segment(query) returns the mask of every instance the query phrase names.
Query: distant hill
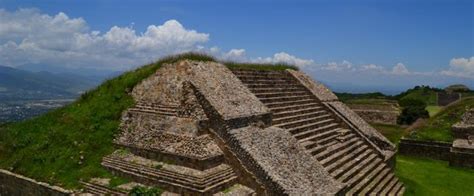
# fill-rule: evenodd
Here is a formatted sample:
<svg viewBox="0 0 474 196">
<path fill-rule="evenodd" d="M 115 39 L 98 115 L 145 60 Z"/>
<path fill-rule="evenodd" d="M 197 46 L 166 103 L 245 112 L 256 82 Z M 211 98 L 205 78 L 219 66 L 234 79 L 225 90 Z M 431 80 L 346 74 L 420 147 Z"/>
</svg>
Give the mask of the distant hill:
<svg viewBox="0 0 474 196">
<path fill-rule="evenodd" d="M 39 99 L 62 98 L 76 97 L 83 92 L 97 85 L 100 81 L 100 79 L 94 79 L 69 73 L 52 73 L 43 71 L 39 72 L 34 72 L 17 69 L 5 66 L 0 66 L 0 99 L 5 100 L 30 99 Z"/>
<path fill-rule="evenodd" d="M 453 84 L 455 85 L 451 85 L 445 88 L 445 91 L 450 92 L 467 92 L 471 91 L 466 85 L 460 84 Z"/>
<path fill-rule="evenodd" d="M 454 139 L 451 134 L 451 126 L 461 120 L 461 116 L 470 108 L 474 108 L 474 97 L 468 97 L 470 98 L 465 98 L 451 104 L 442 109 L 439 113 L 432 117 L 422 126 L 414 130 L 409 137 L 413 139 L 423 140 L 427 140 L 444 141 L 450 142 Z"/>
</svg>

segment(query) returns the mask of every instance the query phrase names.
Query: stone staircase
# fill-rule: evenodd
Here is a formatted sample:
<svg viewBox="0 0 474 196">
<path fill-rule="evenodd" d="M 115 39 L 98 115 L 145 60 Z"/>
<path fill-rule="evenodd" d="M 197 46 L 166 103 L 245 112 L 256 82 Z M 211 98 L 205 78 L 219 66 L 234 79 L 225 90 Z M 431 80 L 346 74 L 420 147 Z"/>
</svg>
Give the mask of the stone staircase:
<svg viewBox="0 0 474 196">
<path fill-rule="evenodd" d="M 174 105 L 165 105 L 153 103 L 139 102 L 135 105 L 135 106 L 129 109 L 129 112 L 146 113 L 162 115 L 167 116 L 177 116 L 178 112 L 178 104 Z"/>
<path fill-rule="evenodd" d="M 188 195 L 211 195 L 220 192 L 237 184 L 238 177 L 232 168 L 228 165 L 224 163 L 210 169 L 202 170 L 186 167 L 169 163 L 161 162 L 139 156 L 127 151 L 119 150 L 103 158 L 102 166 L 109 170 L 115 175 L 125 177 L 143 185 L 160 187 L 170 192 Z M 106 187 L 92 183 L 83 182 L 83 186 L 87 192 L 95 194 L 108 194 L 119 195 L 124 192 L 114 191 Z"/>
<path fill-rule="evenodd" d="M 286 71 L 261 71 L 239 70 L 231 70 L 250 90 L 263 103 L 273 112 L 273 125 L 289 131 L 310 154 L 339 182 L 347 184 L 346 195 L 402 195 L 405 189 L 400 181 L 394 175 L 392 170 L 384 160 L 383 156 L 372 144 L 368 142 L 355 130 L 350 129 L 335 115 L 308 90 Z"/>
</svg>

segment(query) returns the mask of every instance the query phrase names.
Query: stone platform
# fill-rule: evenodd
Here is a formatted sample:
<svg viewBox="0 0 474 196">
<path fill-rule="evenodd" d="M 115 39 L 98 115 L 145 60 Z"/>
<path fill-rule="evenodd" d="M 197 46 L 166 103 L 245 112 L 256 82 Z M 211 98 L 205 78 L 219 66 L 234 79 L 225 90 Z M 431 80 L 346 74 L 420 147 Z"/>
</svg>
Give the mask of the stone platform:
<svg viewBox="0 0 474 196">
<path fill-rule="evenodd" d="M 165 65 L 152 76 L 133 88 L 132 95 L 136 102 L 135 106 L 123 113 L 121 131 L 114 141 L 119 150 L 103 158 L 102 165 L 116 175 L 127 177 L 139 184 L 162 187 L 170 194 L 199 195 L 353 195 L 361 194 L 400 195 L 405 191 L 403 185 L 393 173 L 393 159 L 396 147 L 380 134 L 337 98 L 329 89 L 302 73 L 294 70 L 276 71 L 231 70 L 219 63 L 211 62 L 182 61 L 177 63 Z"/>
</svg>

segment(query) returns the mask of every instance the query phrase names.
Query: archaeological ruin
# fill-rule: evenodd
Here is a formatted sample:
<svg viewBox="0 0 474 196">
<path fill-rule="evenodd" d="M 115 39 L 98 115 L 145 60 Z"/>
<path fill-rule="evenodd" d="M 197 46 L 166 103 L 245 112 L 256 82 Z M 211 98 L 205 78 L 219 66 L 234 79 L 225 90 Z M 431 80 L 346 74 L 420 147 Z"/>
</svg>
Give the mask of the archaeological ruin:
<svg viewBox="0 0 474 196">
<path fill-rule="evenodd" d="M 132 94 L 137 104 L 125 112 L 122 118 L 121 133 L 115 140 L 117 151 L 103 158 L 102 165 L 116 175 L 128 177 L 143 185 L 163 187 L 169 194 L 202 195 L 349 195 L 362 194 L 403 195 L 405 188 L 394 174 L 395 146 L 346 106 L 328 89 L 301 72 L 292 70 L 280 71 L 262 71 L 238 69 L 230 69 L 219 63 L 184 60 L 177 63 L 164 65 L 153 75 L 134 88 Z M 83 183 L 86 191 L 95 194 L 121 194 L 107 188 L 106 184 L 98 179 Z"/>
</svg>

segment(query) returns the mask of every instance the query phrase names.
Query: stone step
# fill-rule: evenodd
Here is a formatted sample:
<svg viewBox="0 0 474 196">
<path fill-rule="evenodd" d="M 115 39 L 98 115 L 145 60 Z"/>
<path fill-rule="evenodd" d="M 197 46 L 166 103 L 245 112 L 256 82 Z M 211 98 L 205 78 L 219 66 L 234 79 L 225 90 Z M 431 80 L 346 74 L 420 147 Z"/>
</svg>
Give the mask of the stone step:
<svg viewBox="0 0 474 196">
<path fill-rule="evenodd" d="M 314 156 L 320 153 L 321 153 L 329 148 L 330 149 L 329 147 L 340 144 L 342 143 L 334 138 L 334 140 L 326 141 L 322 144 L 319 145 L 319 142 L 315 142 L 315 145 L 312 144 L 308 145 L 307 145 L 309 153 Z M 353 139 L 355 136 L 354 134 L 349 134 L 347 135 L 341 137 L 343 137 L 342 139 L 346 141 L 349 140 Z M 335 138 L 339 137 L 341 136 L 338 136 Z"/>
<path fill-rule="evenodd" d="M 391 192 L 392 192 L 392 195 L 403 195 L 405 190 L 404 186 L 403 185 L 399 180 L 396 185 L 394 187 Z"/>
<path fill-rule="evenodd" d="M 269 88 L 255 88 L 251 89 L 252 92 L 256 94 L 261 93 L 267 93 L 284 92 L 289 92 L 302 91 L 306 91 L 307 89 L 303 86 L 296 86 L 298 87 L 286 88 L 275 87 Z"/>
<path fill-rule="evenodd" d="M 328 119 L 320 120 L 310 123 L 306 124 L 302 124 L 298 126 L 293 126 L 290 128 L 286 128 L 289 132 L 295 135 L 296 135 L 300 136 L 297 134 L 304 132 L 308 130 L 316 129 L 320 127 L 323 127 L 332 123 L 335 123 L 334 119 L 330 118 L 326 118 Z M 296 139 L 300 139 L 302 138 L 298 138 Z M 278 127 L 280 127 L 279 125 Z"/>
<path fill-rule="evenodd" d="M 240 76 L 280 76 L 287 77 L 288 75 L 289 74 L 285 71 L 268 71 L 250 70 L 243 70 L 233 69 L 232 72 L 239 77 Z"/>
<path fill-rule="evenodd" d="M 317 103 L 315 99 L 311 98 L 312 99 L 307 99 L 295 101 L 291 100 L 287 101 L 276 102 L 272 103 L 265 103 L 265 104 L 269 109 L 273 111 L 273 108 L 288 107 L 293 106 L 297 106 L 305 104 L 315 104 Z"/>
<path fill-rule="evenodd" d="M 181 174 L 164 170 L 159 170 L 147 168 L 143 169 L 141 165 L 134 165 L 130 167 L 142 168 L 142 170 L 152 174 L 158 175 L 169 178 L 175 179 L 179 179 L 180 181 L 184 181 L 192 183 L 198 185 L 202 186 L 206 184 L 212 183 L 214 181 L 219 181 L 223 177 L 233 174 L 233 170 L 231 168 L 214 173 L 209 175 L 204 178 L 199 178 L 194 176 L 186 175 Z M 126 164 L 128 163 L 123 163 Z"/>
<path fill-rule="evenodd" d="M 348 163 L 353 160 L 357 160 L 358 157 L 364 157 L 364 156 L 369 154 L 370 152 L 369 148 L 367 145 L 363 145 L 359 148 L 356 148 L 356 149 L 348 153 L 347 155 L 335 160 L 331 162 L 325 162 L 323 161 L 321 162 L 326 169 L 329 173 L 333 173 L 333 171 L 341 167 L 345 164 Z"/>
<path fill-rule="evenodd" d="M 331 134 L 334 134 L 328 136 L 327 134 L 322 136 L 318 137 L 319 139 L 317 141 L 318 144 L 325 145 L 330 143 L 334 141 L 338 141 L 338 137 L 345 137 L 341 139 L 347 140 L 357 136 L 358 135 L 353 134 L 349 132 L 349 133 L 342 134 L 339 132 L 346 129 L 339 128 L 341 129 L 335 130 L 335 132 Z"/>
<path fill-rule="evenodd" d="M 343 128 L 335 128 L 333 129 L 327 129 L 324 131 L 318 133 L 310 137 L 305 138 L 298 141 L 306 148 L 311 148 L 315 147 L 311 145 L 314 145 L 322 144 L 323 145 L 329 143 L 333 137 L 337 137 L 338 135 L 338 130 L 340 130 Z"/>
<path fill-rule="evenodd" d="M 378 157 L 374 159 L 373 159 L 372 154 L 369 158 L 372 159 L 370 162 L 363 161 L 361 164 L 357 165 L 339 178 L 343 182 L 349 184 L 348 188 L 352 190 L 352 189 L 356 190 L 355 189 L 359 190 L 363 188 L 368 183 L 378 174 L 382 171 L 382 169 L 386 168 L 386 164 L 382 162 L 384 161 Z"/>
<path fill-rule="evenodd" d="M 327 112 L 324 107 L 319 104 L 315 104 L 311 103 L 312 104 L 305 104 L 305 107 L 295 107 L 297 106 L 291 107 L 281 107 L 286 109 L 275 108 L 271 109 L 272 113 L 273 113 L 272 116 L 274 120 L 280 118 L 297 115 L 300 114 L 304 114 L 314 112 L 324 111 Z"/>
<path fill-rule="evenodd" d="M 351 156 L 351 154 L 359 148 L 363 148 L 364 144 L 365 143 L 361 140 L 353 144 L 347 146 L 341 149 L 338 149 L 332 152 L 334 153 L 330 155 L 330 156 L 320 161 L 321 164 L 326 167 L 335 162 L 342 159 L 347 156 Z M 352 140 L 354 138 L 352 138 L 348 140 Z M 356 156 L 357 154 L 353 155 Z"/>
<path fill-rule="evenodd" d="M 274 125 L 282 128 L 289 129 L 297 127 L 301 127 L 301 126 L 310 124 L 323 121 L 332 118 L 332 115 L 330 114 L 316 114 L 315 116 L 308 118 L 300 119 L 287 122 L 279 123 L 274 124 Z"/>
<path fill-rule="evenodd" d="M 129 111 L 135 113 L 143 113 L 154 114 L 168 116 L 175 116 L 178 114 L 174 113 L 170 113 L 158 111 L 152 110 L 141 109 L 135 108 L 130 108 Z"/>
<path fill-rule="evenodd" d="M 339 152 L 346 150 L 346 148 L 347 148 L 353 145 L 360 145 L 364 143 L 359 139 L 361 138 L 354 137 L 350 139 L 345 141 L 339 142 L 333 145 L 329 146 L 323 150 L 318 153 L 314 154 L 311 155 L 313 155 L 321 162 L 325 159 L 338 153 Z"/>
<path fill-rule="evenodd" d="M 237 74 L 237 77 L 242 80 L 259 80 L 272 79 L 289 80 L 295 80 L 294 78 L 288 75 L 284 74 L 279 74 L 267 75 L 263 75 L 245 74 Z"/>
<path fill-rule="evenodd" d="M 301 85 L 296 83 L 279 83 L 261 84 L 247 84 L 243 83 L 252 91 L 255 87 L 256 89 L 265 88 L 276 88 L 274 87 L 281 88 L 301 88 Z"/>
<path fill-rule="evenodd" d="M 388 186 L 388 185 L 393 178 L 394 180 L 395 176 L 392 174 L 394 173 L 389 173 L 375 188 L 370 194 L 371 195 L 379 195 L 382 191 L 382 190 L 390 188 Z"/>
<path fill-rule="evenodd" d="M 307 91 L 295 91 L 291 92 L 278 92 L 260 93 L 255 93 L 255 96 L 259 98 L 267 98 L 280 97 L 295 96 L 299 96 L 310 95 L 312 94 Z"/>
<path fill-rule="evenodd" d="M 360 193 L 360 195 L 365 195 L 371 192 L 382 180 L 386 176 L 390 173 L 390 169 L 385 167 L 376 175 L 375 174 L 374 178 L 362 181 L 351 190 L 352 192 L 356 193 Z"/>
<path fill-rule="evenodd" d="M 277 112 L 276 114 L 274 111 L 272 116 L 274 122 L 284 120 L 291 119 L 298 116 L 305 115 L 311 113 L 311 114 L 318 113 L 327 113 L 327 111 L 321 106 L 311 106 L 313 107 L 308 107 L 300 109 L 294 110 L 285 111 Z"/>
<path fill-rule="evenodd" d="M 364 160 L 354 167 L 349 170 L 345 172 L 339 177 L 337 179 L 345 183 L 349 181 L 351 181 L 350 185 L 354 185 L 355 182 L 358 182 L 364 178 L 370 173 L 366 172 L 371 172 L 379 166 L 384 167 L 385 165 L 381 163 L 383 163 L 382 159 L 377 156 L 377 154 L 372 154 L 365 160 Z"/>
<path fill-rule="evenodd" d="M 392 193 L 392 191 L 397 183 L 398 183 L 398 178 L 394 176 L 390 181 L 379 193 L 381 195 L 388 195 Z M 394 193 L 393 195 L 395 195 Z"/>
<path fill-rule="evenodd" d="M 163 176 L 148 172 L 142 168 L 132 168 L 125 165 L 115 165 L 107 162 L 103 162 L 102 165 L 115 173 L 119 174 L 117 175 L 128 177 L 143 184 L 162 187 L 173 192 L 183 193 L 188 194 L 196 194 L 213 193 L 221 191 L 231 186 L 236 182 L 237 178 L 235 174 L 225 176 L 225 178 L 215 180 L 211 183 L 203 185 L 199 185 L 184 181 L 176 179 L 172 179 Z"/>
<path fill-rule="evenodd" d="M 304 95 L 302 96 L 292 96 L 278 97 L 264 98 L 260 98 L 260 101 L 265 104 L 270 103 L 282 102 L 287 101 L 297 101 L 309 99 L 313 98 L 313 96 L 311 95 Z"/>
<path fill-rule="evenodd" d="M 393 185 L 392 191 L 391 189 L 389 194 L 392 195 L 398 195 L 400 191 L 401 191 L 403 186 L 402 181 L 401 183 L 399 179 L 395 185 L 394 187 Z"/>
<path fill-rule="evenodd" d="M 278 107 L 274 107 L 270 108 L 274 115 L 273 114 L 273 118 L 275 114 L 278 114 L 288 112 L 292 112 L 296 110 L 299 110 L 309 108 L 313 108 L 317 107 L 317 109 L 323 109 L 323 107 L 318 103 L 312 100 L 311 101 L 310 103 L 306 103 L 295 105 L 284 106 Z M 268 108 L 268 105 L 267 106 Z"/>
<path fill-rule="evenodd" d="M 376 157 L 373 152 L 370 148 L 366 148 L 363 152 L 358 154 L 357 157 L 353 158 L 343 162 L 342 164 L 336 163 L 331 165 L 327 167 L 327 169 L 331 174 L 337 178 L 338 178 L 343 174 L 352 168 L 359 164 L 366 159 L 367 159 L 372 155 L 374 155 L 374 159 Z"/>
<path fill-rule="evenodd" d="M 340 179 L 342 175 L 347 174 L 351 175 L 352 174 L 354 176 L 356 172 L 360 171 L 364 167 L 368 165 L 369 165 L 372 160 L 376 160 L 377 156 L 377 154 L 373 153 L 369 148 L 368 150 L 357 157 L 355 159 L 351 160 L 340 167 L 338 168 L 334 168 L 331 174 L 334 178 L 339 179 Z"/>
<path fill-rule="evenodd" d="M 297 84 L 299 83 L 295 80 L 291 78 L 273 78 L 255 79 L 246 79 L 238 78 L 245 84 L 272 84 L 276 83 L 281 84 Z"/>
<path fill-rule="evenodd" d="M 112 165 L 119 166 L 123 168 L 126 168 L 130 170 L 138 170 L 141 172 L 156 176 L 161 178 L 166 179 L 175 183 L 188 183 L 188 186 L 196 186 L 193 188 L 198 188 L 204 186 L 208 186 L 208 184 L 216 183 L 214 181 L 219 181 L 226 177 L 230 175 L 235 175 L 231 168 L 217 172 L 203 178 L 197 178 L 193 176 L 176 173 L 164 170 L 161 170 L 142 165 L 112 158 L 107 158 L 107 157 L 103 159 L 103 163 L 108 163 Z"/>
<path fill-rule="evenodd" d="M 300 131 L 295 133 L 292 133 L 294 137 L 298 140 L 302 140 L 302 139 L 310 137 L 317 134 L 325 131 L 328 130 L 336 128 L 340 124 L 334 123 L 327 124 L 327 122 L 324 122 L 322 126 L 317 126 L 313 128 L 309 129 L 305 129 L 304 131 Z"/>
<path fill-rule="evenodd" d="M 149 103 L 141 101 L 140 101 L 136 103 L 136 106 L 153 107 L 161 108 L 166 109 L 176 110 L 179 106 L 179 104 L 165 104 L 153 103 Z"/>
<path fill-rule="evenodd" d="M 80 183 L 83 187 L 85 191 L 86 192 L 95 195 L 127 195 L 127 193 L 122 191 L 115 190 L 105 186 L 94 183 L 84 182 L 81 181 Z"/>
<path fill-rule="evenodd" d="M 137 105 L 133 108 L 141 109 L 150 110 L 160 111 L 164 112 L 173 113 L 177 112 L 178 108 L 171 109 L 169 108 L 154 107 L 150 106 L 145 106 Z"/>
</svg>

